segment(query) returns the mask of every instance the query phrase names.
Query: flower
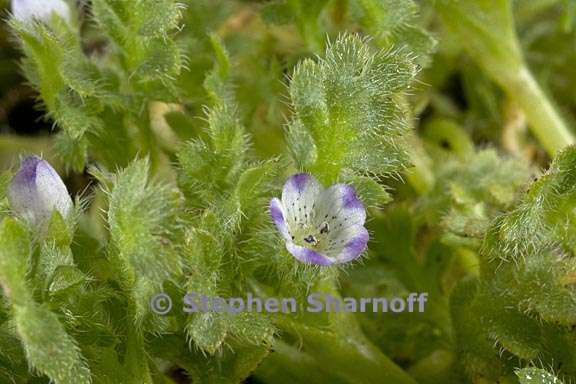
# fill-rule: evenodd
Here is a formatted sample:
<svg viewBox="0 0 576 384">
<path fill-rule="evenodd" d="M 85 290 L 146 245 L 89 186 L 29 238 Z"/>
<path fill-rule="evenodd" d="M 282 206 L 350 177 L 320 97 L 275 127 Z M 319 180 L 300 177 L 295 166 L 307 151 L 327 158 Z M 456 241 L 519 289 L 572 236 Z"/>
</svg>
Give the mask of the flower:
<svg viewBox="0 0 576 384">
<path fill-rule="evenodd" d="M 25 159 L 21 162 L 21 167 L 13 178 L 8 189 L 8 197 L 11 207 L 15 214 L 23 218 L 34 226 L 40 225 L 48 220 L 56 209 L 65 219 L 69 214 L 73 206 L 72 201 L 62 180 L 58 174 L 48 162 L 36 156 L 32 156 Z"/>
<path fill-rule="evenodd" d="M 302 173 L 291 176 L 284 185 L 281 199 L 273 198 L 270 202 L 270 213 L 277 228 L 286 241 L 286 249 L 301 262 L 320 265 L 328 265 L 345 263 L 355 259 L 363 253 L 367 246 L 369 235 L 364 225 L 366 214 L 364 206 L 357 196 L 353 187 L 345 184 L 336 184 L 326 189 L 311 175 Z"/>
<path fill-rule="evenodd" d="M 70 20 L 70 10 L 68 4 L 63 0 L 12 0 L 11 4 L 12 8 L 12 13 L 15 19 L 23 22 L 27 22 L 34 19 L 45 20 L 49 19 L 52 14 L 55 13 L 66 20 Z"/>
</svg>

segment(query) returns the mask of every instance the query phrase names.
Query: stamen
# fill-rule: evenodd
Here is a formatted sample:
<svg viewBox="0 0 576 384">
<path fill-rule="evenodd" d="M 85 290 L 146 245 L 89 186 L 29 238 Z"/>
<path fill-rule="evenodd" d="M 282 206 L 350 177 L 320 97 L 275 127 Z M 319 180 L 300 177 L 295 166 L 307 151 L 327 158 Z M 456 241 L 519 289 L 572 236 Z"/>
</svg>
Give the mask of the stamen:
<svg viewBox="0 0 576 384">
<path fill-rule="evenodd" d="M 304 241 L 310 244 L 312 244 L 316 245 L 318 242 L 318 240 L 312 235 L 307 236 L 309 237 L 304 238 Z"/>
</svg>

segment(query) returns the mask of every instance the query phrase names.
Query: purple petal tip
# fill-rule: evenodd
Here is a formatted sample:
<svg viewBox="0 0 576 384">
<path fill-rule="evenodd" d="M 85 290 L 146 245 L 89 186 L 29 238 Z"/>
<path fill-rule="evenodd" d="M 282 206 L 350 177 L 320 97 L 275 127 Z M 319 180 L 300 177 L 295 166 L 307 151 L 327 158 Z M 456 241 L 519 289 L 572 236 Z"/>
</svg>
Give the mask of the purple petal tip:
<svg viewBox="0 0 576 384">
<path fill-rule="evenodd" d="M 363 204 L 357 196 L 356 192 L 352 186 L 346 185 L 345 188 L 344 193 L 342 197 L 343 201 L 343 206 L 348 209 L 364 209 L 364 205 Z"/>
<path fill-rule="evenodd" d="M 273 221 L 277 228 L 286 240 L 289 237 L 286 222 L 282 211 L 280 199 L 274 198 L 270 201 L 269 207 L 269 211 Z"/>
<path fill-rule="evenodd" d="M 269 208 L 270 213 L 272 218 L 275 223 L 284 222 L 284 218 L 282 212 L 278 203 L 278 199 L 275 198 L 270 201 Z"/>
<path fill-rule="evenodd" d="M 38 164 L 42 161 L 39 157 L 35 156 L 31 156 L 22 160 L 20 168 L 16 176 L 17 181 L 21 183 L 33 183 L 36 177 L 37 170 Z"/>
<path fill-rule="evenodd" d="M 48 162 L 36 156 L 31 156 L 22 160 L 21 165 L 19 169 L 14 176 L 9 186 L 7 195 L 12 209 L 15 214 L 25 219 L 34 225 L 44 223 L 52 214 L 54 209 L 58 210 L 62 216 L 67 216 L 73 205 L 65 185 L 59 175 Z"/>
<path fill-rule="evenodd" d="M 290 253 L 300 261 L 304 263 L 310 264 L 314 264 L 322 266 L 328 266 L 333 264 L 334 262 L 330 259 L 313 250 L 303 247 L 293 244 L 295 243 L 287 242 L 286 247 Z"/>
<path fill-rule="evenodd" d="M 288 182 L 292 183 L 296 190 L 300 192 L 302 192 L 305 188 L 307 184 L 312 178 L 312 176 L 306 173 L 301 173 L 293 175 L 289 178 Z"/>
<path fill-rule="evenodd" d="M 369 234 L 367 230 L 362 226 L 359 233 L 350 240 L 344 247 L 345 251 L 345 256 L 342 262 L 347 262 L 353 260 L 358 257 L 366 250 L 369 239 Z"/>
</svg>

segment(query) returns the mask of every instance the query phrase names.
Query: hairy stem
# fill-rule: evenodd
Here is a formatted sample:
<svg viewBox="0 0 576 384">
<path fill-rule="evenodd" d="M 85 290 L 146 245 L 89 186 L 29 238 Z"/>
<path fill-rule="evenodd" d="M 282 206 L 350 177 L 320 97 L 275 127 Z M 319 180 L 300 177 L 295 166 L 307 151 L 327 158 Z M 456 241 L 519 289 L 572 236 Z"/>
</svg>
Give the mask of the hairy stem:
<svg viewBox="0 0 576 384">
<path fill-rule="evenodd" d="M 334 373 L 352 383 L 365 384 L 380 382 L 399 384 L 416 384 L 414 380 L 361 334 L 343 334 L 320 330 L 319 329 L 285 319 L 277 324 L 286 332 L 304 338 L 304 347 L 307 352 L 316 359 L 321 366 L 331 367 Z"/>
<path fill-rule="evenodd" d="M 529 70 L 524 67 L 517 72 L 517 76 L 508 81 L 503 84 L 510 96 L 514 98 L 525 114 L 532 132 L 542 144 L 548 153 L 552 155 L 567 146 L 575 143 L 574 135 L 570 131 L 554 106 L 542 89 Z"/>
</svg>

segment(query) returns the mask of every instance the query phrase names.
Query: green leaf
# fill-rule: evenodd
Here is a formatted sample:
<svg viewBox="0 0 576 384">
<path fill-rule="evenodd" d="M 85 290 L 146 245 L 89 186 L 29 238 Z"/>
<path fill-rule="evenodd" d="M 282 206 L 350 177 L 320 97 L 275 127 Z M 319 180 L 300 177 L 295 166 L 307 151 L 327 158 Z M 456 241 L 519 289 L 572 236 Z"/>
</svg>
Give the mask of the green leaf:
<svg viewBox="0 0 576 384">
<path fill-rule="evenodd" d="M 270 318 L 260 313 L 256 313 L 243 311 L 235 315 L 232 319 L 230 327 L 230 330 L 234 337 L 239 339 L 248 344 L 256 346 L 271 346 L 274 334 L 276 330 Z"/>
<path fill-rule="evenodd" d="M 192 321 L 187 325 L 187 334 L 195 343 L 198 348 L 210 354 L 214 354 L 223 344 L 228 332 L 229 314 L 226 312 L 203 312 L 193 317 Z"/>
<path fill-rule="evenodd" d="M 171 254 L 169 237 L 170 222 L 175 212 L 174 200 L 169 189 L 164 186 L 149 181 L 148 172 L 149 166 L 147 160 L 137 160 L 117 175 L 110 196 L 110 206 L 108 214 L 112 239 L 120 252 L 121 258 L 141 275 L 159 283 L 176 271 L 178 263 Z"/>
<path fill-rule="evenodd" d="M 253 208 L 255 203 L 262 200 L 259 199 L 268 192 L 270 186 L 268 185 L 271 174 L 275 171 L 273 160 L 247 169 L 240 175 L 234 192 L 234 196 L 239 205 L 240 210 L 246 212 L 251 208 Z"/>
<path fill-rule="evenodd" d="M 219 105 L 208 112 L 208 128 L 206 141 L 196 140 L 187 143 L 178 154 L 178 158 L 181 169 L 179 176 L 179 181 L 182 188 L 189 196 L 199 196 L 201 201 L 208 205 L 220 194 L 219 190 L 227 190 L 236 182 L 244 164 L 245 154 L 248 148 L 248 141 L 244 128 L 237 116 L 236 108 L 225 105 Z"/>
<path fill-rule="evenodd" d="M 133 19 L 138 21 L 140 25 L 137 31 L 139 35 L 146 36 L 152 36 L 156 37 L 165 35 L 177 27 L 181 14 L 180 12 L 184 5 L 172 0 L 140 0 L 136 2 L 136 6 L 132 5 L 128 8 L 132 11 L 137 13 L 133 15 Z"/>
<path fill-rule="evenodd" d="M 65 265 L 59 265 L 55 270 L 52 277 L 48 290 L 53 294 L 57 294 L 61 292 L 87 282 L 87 276 L 77 268 L 73 266 Z"/>
<path fill-rule="evenodd" d="M 11 175 L 7 172 L 4 172 L 0 173 L 0 201 L 1 201 L 6 198 L 7 194 L 7 190 L 11 179 Z"/>
<path fill-rule="evenodd" d="M 73 140 L 79 140 L 89 131 L 96 132 L 103 128 L 101 120 L 91 111 L 86 107 L 86 103 L 74 92 L 64 91 L 57 95 L 54 108 L 51 112 L 62 127 Z"/>
<path fill-rule="evenodd" d="M 69 336 L 55 314 L 44 307 L 36 304 L 28 304 L 24 306 L 15 305 L 15 320 L 18 333 L 22 340 L 28 361 L 34 368 L 48 376 L 56 384 L 64 384 L 71 383 L 88 384 L 92 383 L 90 371 L 84 361 L 76 342 Z"/>
<path fill-rule="evenodd" d="M 276 0 L 268 3 L 262 12 L 264 20 L 269 23 L 278 24 L 286 24 L 293 21 L 297 26 L 302 37 L 312 51 L 319 51 L 322 46 L 322 36 L 319 19 L 322 12 L 329 0 L 318 0 L 313 2 L 309 2 L 302 0 Z"/>
<path fill-rule="evenodd" d="M 497 380 L 503 373 L 505 368 L 503 362 L 501 362 L 495 349 L 493 342 L 486 333 L 481 331 L 483 327 L 481 320 L 482 313 L 482 309 L 479 309 L 476 300 L 479 284 L 477 280 L 466 280 L 460 282 L 455 288 L 450 298 L 450 310 L 455 332 L 456 348 L 461 363 L 467 372 L 471 377 L 486 377 L 489 379 Z"/>
<path fill-rule="evenodd" d="M 206 77 L 204 83 L 204 87 L 215 104 L 222 103 L 232 103 L 234 99 L 233 91 L 229 80 L 230 74 L 230 66 L 231 66 L 229 54 L 220 38 L 213 33 L 210 37 L 210 42 L 215 55 L 215 62 L 214 67 L 210 73 Z"/>
<path fill-rule="evenodd" d="M 85 59 L 74 51 L 74 55 L 69 53 L 64 56 L 62 64 L 62 77 L 67 86 L 77 93 L 81 98 L 92 97 L 100 98 L 105 96 L 109 97 L 113 97 L 113 96 L 105 94 L 102 83 L 104 79 L 100 72 L 99 68 L 93 63 Z"/>
<path fill-rule="evenodd" d="M 514 308 L 515 298 L 491 287 L 488 287 L 481 290 L 479 296 L 477 297 L 479 310 L 484 309 L 485 313 L 482 319 L 485 330 L 489 335 L 491 339 L 498 343 L 500 347 L 526 360 L 532 360 L 537 358 L 542 347 L 540 343 L 540 332 L 538 322 Z"/>
<path fill-rule="evenodd" d="M 292 120 L 288 125 L 286 135 L 287 144 L 289 148 L 291 157 L 295 162 L 299 169 L 308 169 L 313 166 L 317 159 L 317 150 L 316 145 L 310 133 L 302 122 L 301 120 Z"/>
<path fill-rule="evenodd" d="M 43 282 L 43 289 L 48 288 L 53 280 L 56 269 L 61 266 L 73 266 L 73 255 L 68 247 L 59 247 L 52 242 L 44 242 L 41 247 L 39 258 L 37 264 L 37 268 L 36 272 L 39 278 L 41 278 Z"/>
<path fill-rule="evenodd" d="M 525 198 L 514 210 L 499 218 L 492 225 L 485 242 L 486 255 L 496 259 L 511 260 L 519 260 L 530 255 L 544 255 L 545 251 L 557 244 L 574 249 L 576 242 L 575 224 L 569 212 L 576 203 L 573 196 L 576 192 L 576 175 L 574 171 L 576 163 L 576 148 L 570 147 L 558 154 L 546 174 L 531 185 Z"/>
<path fill-rule="evenodd" d="M 305 149 L 316 147 L 315 163 L 309 168 L 326 183 L 335 182 L 346 164 L 353 171 L 380 175 L 396 173 L 407 166 L 408 160 L 402 139 L 408 128 L 403 110 L 396 102 L 396 97 L 405 91 L 416 74 L 416 67 L 408 56 L 397 51 L 372 52 L 367 42 L 354 35 L 342 35 L 326 49 L 325 57 L 315 62 L 309 59 L 302 61 L 294 71 L 290 86 L 290 93 L 295 112 L 294 122 L 290 125 L 288 142 L 293 145 L 292 153 L 300 157 L 295 159 L 298 164 L 308 164 L 311 159 Z M 313 147 L 301 128 L 306 129 L 313 141 Z"/>
<path fill-rule="evenodd" d="M 5 294 L 13 304 L 23 304 L 31 299 L 27 285 L 26 278 L 31 260 L 32 246 L 30 236 L 23 224 L 11 218 L 5 218 L 0 224 L 0 284 Z"/>
<path fill-rule="evenodd" d="M 227 383 L 237 383 L 242 382 L 249 377 L 267 355 L 270 351 L 266 348 L 240 344 L 232 344 L 232 351 L 228 351 L 217 361 L 198 358 L 194 369 L 190 369 L 191 376 L 200 382 L 224 384 Z"/>
<path fill-rule="evenodd" d="M 129 3 L 116 0 L 96 0 L 92 7 L 95 18 L 99 25 L 113 42 L 117 52 L 121 57 L 121 62 L 124 75 L 136 89 L 145 89 L 146 98 L 157 99 L 161 97 L 174 97 L 176 92 L 175 82 L 183 67 L 184 59 L 180 47 L 169 35 L 179 24 L 181 5 L 173 0 L 137 0 Z"/>
<path fill-rule="evenodd" d="M 20 40 L 24 52 L 27 58 L 26 64 L 28 67 L 28 73 L 33 72 L 35 76 L 32 77 L 33 85 L 38 89 L 42 96 L 42 100 L 50 111 L 55 105 L 55 99 L 62 90 L 64 85 L 59 66 L 63 59 L 65 48 L 75 49 L 58 39 L 58 35 L 49 30 L 47 26 L 41 23 L 31 25 L 13 22 L 11 26 L 15 31 Z"/>
<path fill-rule="evenodd" d="M 562 381 L 552 374 L 548 372 L 543 369 L 537 368 L 524 368 L 516 371 L 516 374 L 520 380 L 520 384 L 562 384 Z"/>
<path fill-rule="evenodd" d="M 475 239 L 475 243 L 479 243 L 483 238 L 493 219 L 509 209 L 522 197 L 520 193 L 528 182 L 531 175 L 531 171 L 522 160 L 513 158 L 504 158 L 498 155 L 495 150 L 487 149 L 476 152 L 468 152 L 467 140 L 452 135 L 452 139 L 445 139 L 444 133 L 449 134 L 451 129 L 447 126 L 426 135 L 435 142 L 444 140 L 450 144 L 456 154 L 447 154 L 439 152 L 435 161 L 436 183 L 434 189 L 423 199 L 425 204 L 430 204 L 428 210 L 430 214 L 429 221 L 434 224 L 440 224 L 444 230 L 465 240 Z M 453 142 L 457 140 L 463 141 L 459 144 Z"/>
<path fill-rule="evenodd" d="M 357 0 L 352 3 L 358 8 L 358 17 L 361 23 L 371 35 L 375 37 L 378 44 L 385 48 L 393 46 L 405 46 L 417 56 L 418 63 L 425 65 L 429 63 L 430 59 L 430 55 L 434 49 L 436 42 L 426 30 L 418 25 L 418 5 L 412 0 Z"/>
<path fill-rule="evenodd" d="M 366 176 L 353 176 L 349 177 L 344 177 L 344 181 L 352 185 L 355 189 L 362 202 L 368 207 L 381 207 L 391 202 L 392 201 L 392 197 L 383 185 L 371 178 Z"/>
<path fill-rule="evenodd" d="M 6 380 L 7 383 L 20 382 L 24 382 L 29 377 L 29 367 L 27 366 L 25 353 L 23 349 L 20 341 L 14 331 L 7 323 L 0 324 L 0 368 L 0 379 Z"/>
<path fill-rule="evenodd" d="M 169 112 L 163 116 L 169 125 L 179 138 L 183 141 L 187 141 L 202 134 L 198 123 L 191 117 L 183 113 L 179 112 Z"/>
<path fill-rule="evenodd" d="M 73 223 L 68 223 L 56 209 L 54 211 L 48 223 L 48 227 L 46 233 L 45 241 L 52 243 L 59 248 L 65 248 L 70 246 L 73 240 L 74 230 Z"/>
<path fill-rule="evenodd" d="M 69 133 L 64 131 L 57 134 L 55 138 L 55 146 L 58 152 L 68 166 L 76 172 L 83 172 L 85 168 L 88 156 L 88 148 L 89 144 L 87 138 L 84 136 L 77 138 L 72 137 Z"/>
<path fill-rule="evenodd" d="M 175 1 L 169 0 L 138 0 L 134 1 L 129 4 L 121 0 L 98 0 L 94 2 L 93 7 L 96 19 L 117 44 L 121 46 L 130 40 L 131 35 L 138 36 L 143 39 L 161 37 L 176 28 L 180 15 L 181 5 Z"/>
<path fill-rule="evenodd" d="M 159 79 L 163 81 L 172 81 L 179 75 L 182 68 L 182 56 L 179 48 L 173 40 L 155 39 L 148 43 L 145 49 L 142 60 L 139 64 L 136 70 L 139 75 L 145 80 L 152 80 Z"/>
<path fill-rule="evenodd" d="M 558 260 L 556 253 L 546 252 L 539 257 L 530 257 L 525 260 L 525 264 L 518 270 L 517 278 L 519 287 L 516 294 L 520 309 L 526 312 L 537 314 L 545 321 L 570 326 L 576 324 L 576 294 L 572 288 L 565 283 L 564 279 L 569 276 L 574 267 L 573 263 L 568 260 Z"/>
<path fill-rule="evenodd" d="M 247 379 L 270 352 L 269 348 L 261 347 L 256 347 L 232 340 L 226 348 L 222 350 L 217 359 L 196 350 L 190 350 L 183 341 L 181 335 L 174 335 L 159 340 L 154 345 L 156 356 L 165 358 L 168 357 L 177 362 L 180 367 L 184 368 L 194 381 L 211 384 L 239 383 Z"/>
<path fill-rule="evenodd" d="M 149 298 L 162 291 L 162 283 L 181 272 L 181 261 L 173 241 L 178 232 L 176 228 L 176 214 L 180 196 L 168 187 L 148 180 L 149 164 L 147 160 L 137 160 L 116 175 L 113 186 L 109 194 L 109 203 L 108 220 L 112 242 L 118 253 L 123 283 L 132 292 L 137 308 L 137 321 L 142 321 L 145 314 L 149 313 Z"/>
</svg>

